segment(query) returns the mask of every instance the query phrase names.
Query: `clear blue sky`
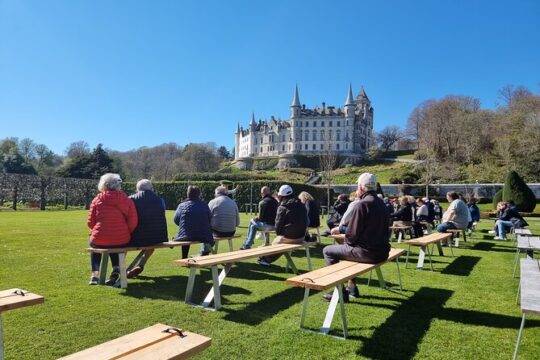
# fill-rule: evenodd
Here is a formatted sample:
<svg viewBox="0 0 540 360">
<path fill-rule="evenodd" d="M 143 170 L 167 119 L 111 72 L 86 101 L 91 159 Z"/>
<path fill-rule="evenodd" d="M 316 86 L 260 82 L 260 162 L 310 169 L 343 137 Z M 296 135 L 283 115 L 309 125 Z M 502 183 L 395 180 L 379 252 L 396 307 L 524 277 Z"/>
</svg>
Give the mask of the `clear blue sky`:
<svg viewBox="0 0 540 360">
<path fill-rule="evenodd" d="M 72 141 L 85 140 L 93 147 L 99 143 L 116 150 L 125 150 L 164 143 L 212 142 L 232 148 L 237 121 L 246 126 L 253 110 L 257 118 L 288 117 L 295 82 L 299 85 L 301 101 L 311 108 L 323 102 L 340 107 L 344 102 L 350 81 L 356 94 L 362 84 L 375 107 L 375 130 L 394 124 L 403 127 L 412 109 L 422 101 L 451 94 L 471 95 L 480 98 L 483 107 L 492 108 L 497 100 L 497 90 L 507 84 L 523 85 L 538 93 L 540 84 L 540 1 L 476 1 L 472 0 L 386 1 L 294 1 L 284 0 L 262 1 L 133 1 L 50 1 L 0 0 L 0 137 L 29 137 L 61 154 Z"/>
</svg>

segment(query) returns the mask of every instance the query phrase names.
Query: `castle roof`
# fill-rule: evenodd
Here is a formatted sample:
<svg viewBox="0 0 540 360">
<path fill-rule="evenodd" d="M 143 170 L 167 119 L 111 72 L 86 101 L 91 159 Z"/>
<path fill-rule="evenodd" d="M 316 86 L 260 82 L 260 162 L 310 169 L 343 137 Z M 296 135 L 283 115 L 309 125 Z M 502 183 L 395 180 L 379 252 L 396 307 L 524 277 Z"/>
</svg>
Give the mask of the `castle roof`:
<svg viewBox="0 0 540 360">
<path fill-rule="evenodd" d="M 348 93 L 347 98 L 345 104 L 345 106 L 354 105 L 352 91 L 352 85 L 350 84 Z"/>
<path fill-rule="evenodd" d="M 291 107 L 301 107 L 300 101 L 299 98 L 298 90 L 298 86 L 296 84 L 295 88 L 295 92 L 292 104 L 291 103 Z"/>
</svg>

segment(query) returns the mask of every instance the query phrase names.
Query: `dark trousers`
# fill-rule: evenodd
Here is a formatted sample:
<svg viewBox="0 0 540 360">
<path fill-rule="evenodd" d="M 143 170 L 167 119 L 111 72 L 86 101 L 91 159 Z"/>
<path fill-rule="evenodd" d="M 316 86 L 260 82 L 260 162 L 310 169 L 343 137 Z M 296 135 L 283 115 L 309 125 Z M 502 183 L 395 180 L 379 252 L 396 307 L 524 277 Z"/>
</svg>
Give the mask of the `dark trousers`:
<svg viewBox="0 0 540 360">
<path fill-rule="evenodd" d="M 215 230 L 212 230 L 214 236 L 219 237 L 230 237 L 234 235 L 236 231 L 235 230 L 230 232 L 223 232 Z"/>
<path fill-rule="evenodd" d="M 99 271 L 100 269 L 100 265 L 102 257 L 102 254 L 96 253 L 91 253 L 90 255 L 91 267 L 92 271 Z M 119 257 L 117 253 L 111 253 L 113 254 L 109 254 L 109 255 L 113 268 L 119 266 Z M 93 248 L 121 248 L 126 246 L 127 245 L 111 246 L 102 246 L 96 245 L 89 241 L 89 245 Z"/>
<path fill-rule="evenodd" d="M 341 260 L 345 260 L 364 263 L 369 263 L 373 264 L 381 262 L 385 260 L 388 256 L 388 252 L 386 252 L 386 257 L 382 256 L 379 256 L 359 247 L 354 247 L 347 244 L 343 244 L 341 245 L 332 245 L 326 246 L 323 250 L 323 255 L 327 266 L 337 263 Z"/>
</svg>

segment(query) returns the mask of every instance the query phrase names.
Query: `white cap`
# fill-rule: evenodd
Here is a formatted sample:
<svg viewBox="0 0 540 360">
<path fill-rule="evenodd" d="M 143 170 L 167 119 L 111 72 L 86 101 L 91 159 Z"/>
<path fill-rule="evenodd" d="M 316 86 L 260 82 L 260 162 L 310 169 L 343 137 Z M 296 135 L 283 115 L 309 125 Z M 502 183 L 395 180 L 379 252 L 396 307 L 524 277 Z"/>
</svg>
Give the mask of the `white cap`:
<svg viewBox="0 0 540 360">
<path fill-rule="evenodd" d="M 359 176 L 358 181 L 357 180 L 358 185 L 362 185 L 369 190 L 376 190 L 377 186 L 377 181 L 375 175 L 374 175 L 370 173 L 364 173 Z"/>
<path fill-rule="evenodd" d="M 288 185 L 282 185 L 279 190 L 278 195 L 279 196 L 288 196 L 293 194 L 293 189 Z"/>
</svg>

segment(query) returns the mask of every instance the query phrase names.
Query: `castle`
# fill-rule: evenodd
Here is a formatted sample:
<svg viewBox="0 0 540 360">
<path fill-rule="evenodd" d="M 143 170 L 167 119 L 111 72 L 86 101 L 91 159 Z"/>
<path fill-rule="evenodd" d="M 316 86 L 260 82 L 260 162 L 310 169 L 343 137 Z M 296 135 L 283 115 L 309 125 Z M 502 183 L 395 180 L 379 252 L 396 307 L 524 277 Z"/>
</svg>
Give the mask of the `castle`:
<svg viewBox="0 0 540 360">
<path fill-rule="evenodd" d="M 373 117 L 374 111 L 363 87 L 354 99 L 350 85 L 344 107 L 327 106 L 323 101 L 322 106 L 309 109 L 300 103 L 298 89 L 296 85 L 293 101 L 290 107 L 290 119 L 286 120 L 276 119 L 272 116 L 270 121 L 256 121 L 253 113 L 248 129 L 243 129 L 239 123 L 235 135 L 235 158 L 237 165 L 241 168 L 249 168 L 252 161 L 259 158 L 275 157 L 279 158 L 278 167 L 285 167 L 294 166 L 294 155 L 318 156 L 322 153 L 331 151 L 350 159 L 361 158 L 372 145 Z"/>
</svg>

